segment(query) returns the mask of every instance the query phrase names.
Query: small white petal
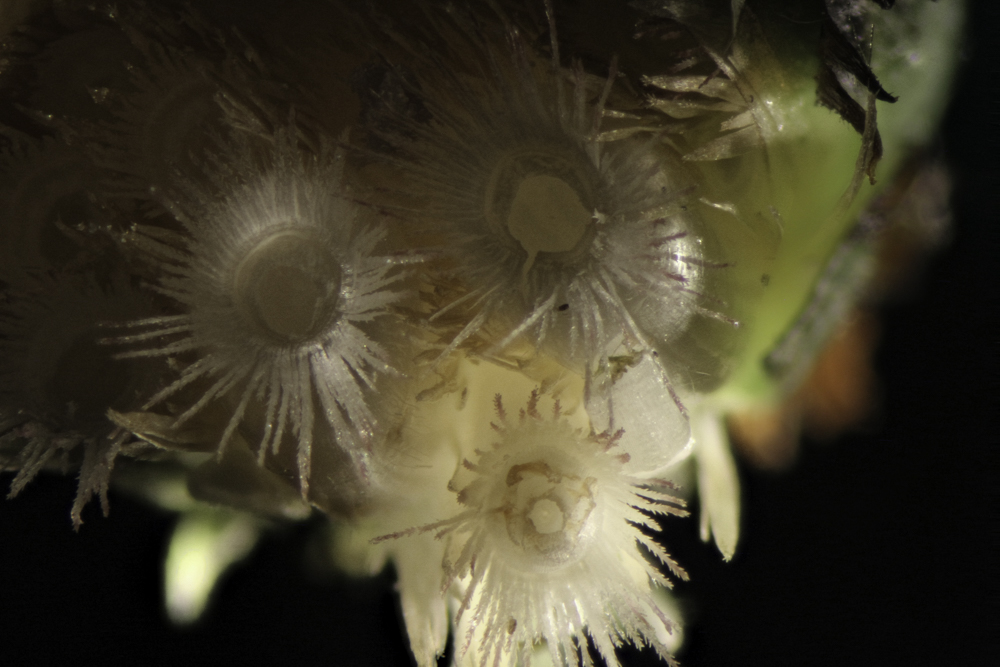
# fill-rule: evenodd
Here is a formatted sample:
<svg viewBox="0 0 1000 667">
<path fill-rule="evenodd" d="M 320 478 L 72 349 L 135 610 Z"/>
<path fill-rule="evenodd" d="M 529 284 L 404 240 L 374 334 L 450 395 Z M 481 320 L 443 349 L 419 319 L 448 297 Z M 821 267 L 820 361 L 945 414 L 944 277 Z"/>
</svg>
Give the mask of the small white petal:
<svg viewBox="0 0 1000 667">
<path fill-rule="evenodd" d="M 407 541 L 404 548 L 398 549 L 395 556 L 402 612 L 410 643 L 410 647 L 419 667 L 434 667 L 437 663 L 437 658 L 445 652 L 448 635 L 448 616 L 445 602 L 441 594 L 441 573 L 440 564 L 444 549 L 441 541 L 434 539 L 433 535 L 425 534 Z"/>
<path fill-rule="evenodd" d="M 196 621 L 203 612 L 213 589 L 225 570 L 248 555 L 260 538 L 260 529 L 257 521 L 248 515 L 224 510 L 207 509 L 203 506 L 183 516 L 172 535 L 165 565 L 165 578 L 164 582 L 167 612 L 171 620 L 179 625 Z"/>
<path fill-rule="evenodd" d="M 622 469 L 626 474 L 643 476 L 655 474 L 678 463 L 689 455 L 691 448 L 690 423 L 663 370 L 652 356 L 643 353 L 638 361 L 624 369 L 620 376 L 612 380 L 613 371 L 596 378 L 586 407 L 595 430 L 613 432 L 621 428 L 624 432 L 618 442 L 620 449 L 631 457 Z"/>
<path fill-rule="evenodd" d="M 740 518 L 740 484 L 722 417 L 719 413 L 704 408 L 696 410 L 692 417 L 692 427 L 695 443 L 695 452 L 698 468 L 699 492 L 701 507 L 700 523 L 701 537 L 706 542 L 711 535 L 726 561 L 733 557 L 739 540 Z"/>
</svg>

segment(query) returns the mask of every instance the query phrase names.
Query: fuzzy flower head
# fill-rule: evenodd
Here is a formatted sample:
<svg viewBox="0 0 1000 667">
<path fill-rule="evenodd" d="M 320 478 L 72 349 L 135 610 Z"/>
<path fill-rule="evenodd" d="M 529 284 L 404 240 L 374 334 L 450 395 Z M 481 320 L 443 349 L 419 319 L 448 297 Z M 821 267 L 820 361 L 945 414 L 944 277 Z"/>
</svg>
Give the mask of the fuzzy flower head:
<svg viewBox="0 0 1000 667">
<path fill-rule="evenodd" d="M 215 400 L 231 400 L 231 415 L 221 438 L 221 448 L 251 412 L 260 430 L 259 458 L 263 462 L 269 450 L 276 455 L 283 440 L 294 440 L 299 481 L 305 497 L 308 493 L 315 435 L 322 434 L 326 445 L 331 438 L 363 467 L 369 445 L 378 430 L 378 418 L 369 401 L 378 377 L 393 373 L 386 361 L 387 354 L 365 329 L 369 322 L 389 315 L 389 307 L 403 295 L 394 270 L 401 260 L 375 253 L 385 233 L 381 226 L 361 219 L 365 212 L 351 203 L 342 183 L 339 155 L 304 155 L 289 132 L 277 133 L 265 159 L 261 159 L 259 137 L 254 137 L 218 162 L 212 189 L 193 187 L 173 203 L 189 234 L 180 250 L 146 239 L 146 244 L 163 258 L 160 291 L 180 303 L 183 313 L 135 322 L 135 332 L 120 339 L 137 347 L 126 356 L 184 356 L 190 361 L 177 380 L 149 401 L 149 408 L 188 387 L 198 387 L 199 398 L 178 416 L 178 426 Z"/>
<path fill-rule="evenodd" d="M 0 308 L 0 467 L 18 470 L 11 486 L 10 497 L 16 496 L 44 467 L 55 464 L 80 467 L 78 493 L 70 514 L 75 526 L 80 527 L 82 509 L 93 494 L 99 493 L 105 514 L 108 509 L 107 492 L 112 466 L 129 435 L 106 418 L 109 409 L 126 410 L 135 407 L 144 384 L 145 367 L 115 361 L 112 350 L 98 343 L 104 334 L 103 325 L 124 322 L 149 312 L 148 300 L 120 278 L 104 288 L 91 278 L 63 276 L 60 282 L 26 276 L 4 276 L 12 283 Z"/>
<path fill-rule="evenodd" d="M 235 119 L 226 117 L 218 100 L 227 98 L 237 104 L 253 104 L 268 77 L 254 49 L 238 37 L 210 26 L 193 8 L 183 13 L 179 22 L 170 12 L 143 4 L 139 7 L 108 10 L 119 37 L 126 39 L 130 49 L 124 56 L 129 85 L 98 88 L 93 94 L 107 117 L 94 122 L 68 123 L 66 128 L 69 138 L 86 146 L 96 163 L 107 172 L 99 194 L 103 200 L 133 216 L 139 214 L 149 217 L 161 215 L 162 191 L 176 189 L 182 182 L 204 176 L 198 164 L 212 151 L 215 135 L 226 132 Z"/>
<path fill-rule="evenodd" d="M 659 489 L 664 483 L 634 480 L 621 470 L 628 457 L 617 445 L 618 435 L 589 433 L 574 429 L 563 417 L 557 400 L 549 418 L 538 411 L 539 394 L 535 390 L 516 419 L 509 416 L 499 395 L 495 398 L 497 440 L 486 450 L 476 450 L 476 460 L 465 459 L 449 485 L 464 510 L 452 518 L 426 527 L 446 539 L 445 587 L 453 587 L 460 601 L 454 611 L 461 664 L 529 664 L 533 645 L 545 640 L 555 665 L 592 665 L 586 635 L 590 637 L 607 664 L 616 666 L 615 647 L 625 642 L 651 646 L 665 661 L 674 662 L 666 646 L 674 625 L 652 599 L 652 586 L 671 586 L 648 558 L 654 555 L 679 578 L 687 575 L 644 530 L 657 531 L 661 528 L 651 514 L 686 516 L 682 501 Z"/>
<path fill-rule="evenodd" d="M 10 149 L 0 155 L 0 269 L 8 271 L 15 266 L 39 268 L 61 267 L 77 258 L 81 250 L 73 231 L 93 225 L 97 217 L 89 195 L 98 186 L 99 174 L 85 153 L 49 138 L 39 141 L 8 131 L 13 137 Z"/>
<path fill-rule="evenodd" d="M 533 52 L 525 37 L 508 25 L 501 36 L 488 34 L 476 21 L 461 22 L 449 29 L 435 26 L 455 46 L 450 53 L 415 57 L 397 67 L 398 84 L 410 102 L 399 109 L 388 105 L 374 121 L 369 151 L 401 174 L 403 196 L 420 204 L 415 214 L 425 239 L 438 239 L 446 274 L 459 286 L 452 301 L 442 303 L 431 320 L 444 321 L 445 312 L 462 312 L 445 355 L 467 340 L 485 339 L 487 352 L 499 351 L 522 336 L 578 370 L 622 341 L 645 341 L 633 317 L 633 309 L 657 309 L 664 339 L 682 331 L 697 308 L 702 262 L 695 221 L 684 209 L 695 182 L 668 145 L 636 128 L 605 129 L 606 103 L 615 86 L 615 67 L 607 79 L 589 77 L 579 67 L 569 73 L 559 66 L 557 46 L 551 64 Z"/>
</svg>

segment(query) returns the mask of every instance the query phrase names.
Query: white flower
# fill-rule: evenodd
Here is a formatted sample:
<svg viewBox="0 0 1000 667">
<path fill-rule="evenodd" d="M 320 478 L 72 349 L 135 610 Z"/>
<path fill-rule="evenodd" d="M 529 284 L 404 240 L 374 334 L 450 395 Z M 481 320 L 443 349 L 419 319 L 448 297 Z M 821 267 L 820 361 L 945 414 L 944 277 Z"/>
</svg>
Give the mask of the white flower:
<svg viewBox="0 0 1000 667">
<path fill-rule="evenodd" d="M 190 235 L 182 252 L 149 240 L 141 241 L 163 257 L 159 291 L 175 299 L 186 312 L 134 322 L 133 327 L 147 331 L 122 336 L 119 341 L 138 347 L 153 342 L 154 346 L 127 352 L 124 356 L 195 356 L 179 378 L 148 401 L 147 409 L 199 382 L 208 383 L 201 396 L 178 417 L 179 426 L 212 402 L 228 396 L 237 397 L 219 446 L 223 448 L 250 408 L 259 409 L 263 423 L 258 457 L 263 461 L 269 450 L 277 453 L 284 437 L 293 437 L 297 448 L 297 467 L 303 498 L 308 496 L 315 435 L 329 429 L 340 448 L 349 453 L 362 472 L 379 425 L 371 398 L 377 379 L 394 372 L 386 361 L 388 355 L 364 328 L 373 320 L 386 317 L 403 294 L 395 268 L 406 260 L 375 253 L 386 232 L 349 201 L 342 182 L 340 156 L 323 152 L 318 156 L 306 155 L 295 145 L 294 132 L 280 131 L 273 137 L 248 137 L 231 152 L 218 158 L 212 188 L 193 188 L 171 202 Z M 398 328 L 383 320 L 381 330 L 389 333 Z M 259 146 L 273 144 L 262 154 Z"/>
<path fill-rule="evenodd" d="M 641 526 L 657 532 L 661 527 L 651 514 L 686 516 L 680 500 L 647 482 L 625 476 L 621 469 L 628 456 L 617 448 L 618 435 L 584 433 L 562 421 L 557 400 L 548 419 L 539 412 L 537 390 L 516 419 L 508 415 L 499 394 L 496 399 L 497 441 L 471 461 L 465 458 L 451 485 L 465 511 L 434 527 L 448 538 L 446 578 L 463 592 L 455 611 L 460 655 L 471 651 L 474 663 L 485 665 L 517 656 L 528 665 L 532 645 L 544 639 L 556 664 L 577 664 L 578 651 L 587 665 L 587 632 L 608 665 L 618 665 L 613 648 L 625 641 L 652 646 L 663 659 L 673 662 L 663 638 L 673 627 L 651 596 L 651 585 L 671 585 L 647 559 L 646 551 L 658 558 L 676 576 L 686 579 L 686 574 Z"/>
<path fill-rule="evenodd" d="M 399 37 L 410 58 L 393 67 L 399 94 L 370 115 L 370 142 L 358 152 L 383 161 L 402 178 L 395 187 L 413 208 L 402 213 L 413 218 L 426 243 L 437 244 L 447 275 L 460 289 L 430 317 L 440 322 L 448 312 L 458 323 L 442 356 L 479 336 L 486 354 L 502 350 L 520 337 L 578 371 L 625 341 L 633 347 L 650 347 L 636 316 L 640 313 L 660 343 L 682 334 L 693 315 L 706 311 L 701 286 L 707 263 L 701 255 L 699 221 L 684 209 L 697 185 L 690 170 L 662 138 L 640 126 L 620 126 L 625 116 L 605 109 L 615 86 L 615 67 L 606 81 L 586 76 L 580 67 L 569 73 L 560 67 L 555 39 L 552 64 L 532 53 L 526 38 L 495 16 L 493 32 L 460 11 L 432 24 L 450 51 L 424 56 L 421 41 Z M 605 131 L 602 124 L 607 114 L 616 117 L 620 127 Z M 391 106 L 394 99 L 409 100 L 405 108 Z"/>
<path fill-rule="evenodd" d="M 565 415 L 559 400 L 532 390 L 518 416 L 509 416 L 499 393 L 491 399 L 496 419 L 486 427 L 476 422 L 488 413 L 490 388 L 516 395 L 529 381 L 519 373 L 484 363 L 466 365 L 464 386 L 453 398 L 445 397 L 421 419 L 431 424 L 452 404 L 459 413 L 440 434 L 413 422 L 404 433 L 438 445 L 440 462 L 425 456 L 424 485 L 442 484 L 442 471 L 450 460 L 456 471 L 447 485 L 457 503 L 452 517 L 384 535 L 375 540 L 377 550 L 394 543 L 393 556 L 399 565 L 401 596 L 420 603 L 406 618 L 413 646 L 435 645 L 424 628 L 444 596 L 451 601 L 458 664 L 529 664 L 533 646 L 545 641 L 555 664 L 589 664 L 588 635 L 609 665 L 617 665 L 614 648 L 624 642 L 652 646 L 662 658 L 673 663 L 667 645 L 674 626 L 652 596 L 657 586 L 671 586 L 649 558 L 659 559 L 676 577 L 687 578 L 684 572 L 650 535 L 661 528 L 652 514 L 686 516 L 682 501 L 669 493 L 663 480 L 640 480 L 622 471 L 629 457 L 617 444 L 622 434 L 596 433 L 580 425 L 588 423 L 582 408 L 582 381 L 561 381 L 562 391 L 572 409 Z M 447 506 L 439 489 L 426 488 L 414 507 L 440 510 Z M 442 561 L 416 567 L 407 553 L 418 546 L 409 541 L 420 541 L 419 556 L 426 559 L 440 552 Z M 443 576 L 440 594 L 428 597 L 427 580 Z M 552 415 L 544 417 L 538 408 L 541 402 Z"/>
</svg>

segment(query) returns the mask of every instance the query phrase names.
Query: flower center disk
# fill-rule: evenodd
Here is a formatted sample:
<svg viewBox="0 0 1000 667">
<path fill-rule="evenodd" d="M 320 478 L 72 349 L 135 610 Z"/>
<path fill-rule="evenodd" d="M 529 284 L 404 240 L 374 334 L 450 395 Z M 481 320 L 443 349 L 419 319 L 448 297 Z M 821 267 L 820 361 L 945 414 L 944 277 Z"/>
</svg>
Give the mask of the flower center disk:
<svg viewBox="0 0 1000 667">
<path fill-rule="evenodd" d="M 312 339 L 326 331 L 337 313 L 336 309 L 342 274 L 340 265 L 326 248 L 323 240 L 303 231 L 289 229 L 267 237 L 254 246 L 237 268 L 235 279 L 235 291 L 239 308 L 260 333 L 283 343 L 298 343 Z"/>
<path fill-rule="evenodd" d="M 592 195 L 587 176 L 570 160 L 560 155 L 538 151 L 525 151 L 515 153 L 500 161 L 493 174 L 487 189 L 486 202 L 487 217 L 492 227 L 517 242 L 527 255 L 523 271 L 527 274 L 539 253 L 576 255 L 573 251 L 587 247 L 593 234 Z"/>
<path fill-rule="evenodd" d="M 504 497 L 503 513 L 507 537 L 535 564 L 562 565 L 579 559 L 589 543 L 587 536 L 593 532 L 590 520 L 596 505 L 593 490 L 596 480 L 559 471 L 540 459 L 531 462 L 512 466 L 507 473 Z"/>
</svg>

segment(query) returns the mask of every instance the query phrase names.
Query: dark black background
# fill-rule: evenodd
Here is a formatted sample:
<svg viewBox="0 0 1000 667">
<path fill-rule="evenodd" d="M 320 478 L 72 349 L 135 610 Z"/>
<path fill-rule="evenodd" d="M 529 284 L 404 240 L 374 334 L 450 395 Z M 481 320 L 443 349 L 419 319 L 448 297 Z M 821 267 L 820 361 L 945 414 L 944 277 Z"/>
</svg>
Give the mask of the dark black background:
<svg viewBox="0 0 1000 667">
<path fill-rule="evenodd" d="M 726 564 L 697 539 L 695 521 L 673 522 L 667 539 L 673 554 L 691 571 L 692 583 L 677 588 L 687 613 L 687 643 L 679 658 L 686 667 L 871 665 L 875 666 L 997 665 L 997 609 L 996 453 L 1000 439 L 997 434 L 997 226 L 1000 222 L 1000 109 L 997 11 L 980 2 L 974 6 L 965 67 L 944 128 L 943 144 L 955 172 L 955 225 L 949 247 L 932 259 L 915 287 L 883 308 L 883 335 L 876 362 L 883 386 L 880 414 L 871 426 L 830 443 L 807 443 L 794 470 L 777 476 L 744 469 L 744 538 L 735 562 Z M 363 583 L 316 573 L 304 565 L 311 547 L 308 526 L 292 527 L 267 539 L 251 558 L 227 576 L 203 623 L 186 631 L 171 627 L 161 609 L 160 568 L 173 518 L 122 495 L 113 493 L 111 517 L 103 520 L 92 506 L 78 535 L 69 526 L 68 513 L 75 481 L 43 476 L 16 500 L 0 504 L 0 663 L 12 666 L 94 661 L 107 665 L 243 664 L 248 665 L 409 665 L 390 574 Z M 657 664 L 651 655 L 628 653 L 629 664 Z"/>
</svg>

